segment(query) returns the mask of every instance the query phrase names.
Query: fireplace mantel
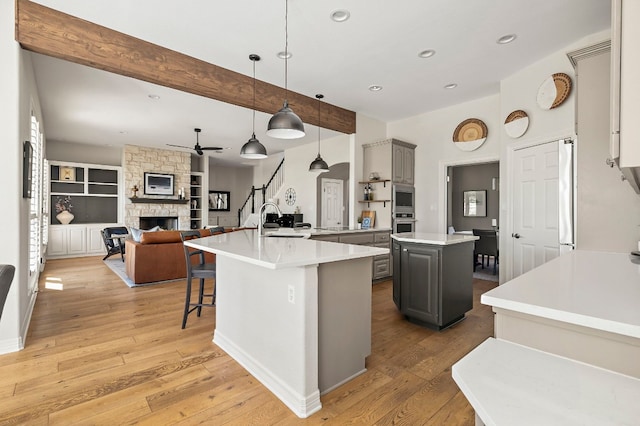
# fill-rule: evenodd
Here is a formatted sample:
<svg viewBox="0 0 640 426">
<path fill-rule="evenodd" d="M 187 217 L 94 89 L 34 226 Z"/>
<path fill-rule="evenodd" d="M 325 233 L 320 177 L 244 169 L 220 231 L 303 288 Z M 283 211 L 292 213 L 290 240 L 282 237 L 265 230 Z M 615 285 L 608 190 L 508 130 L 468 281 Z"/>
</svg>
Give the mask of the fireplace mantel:
<svg viewBox="0 0 640 426">
<path fill-rule="evenodd" d="M 143 198 L 138 197 L 129 199 L 133 203 L 144 203 L 167 204 L 186 204 L 190 201 L 187 199 L 167 199 L 147 198 Z"/>
</svg>

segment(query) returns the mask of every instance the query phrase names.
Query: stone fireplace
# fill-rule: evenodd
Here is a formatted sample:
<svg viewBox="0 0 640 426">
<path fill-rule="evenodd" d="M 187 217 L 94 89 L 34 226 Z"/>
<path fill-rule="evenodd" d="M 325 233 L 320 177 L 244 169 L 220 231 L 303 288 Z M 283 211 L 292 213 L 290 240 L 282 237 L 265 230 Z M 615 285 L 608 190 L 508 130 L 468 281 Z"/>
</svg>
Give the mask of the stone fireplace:
<svg viewBox="0 0 640 426">
<path fill-rule="evenodd" d="M 177 216 L 144 216 L 139 218 L 139 229 L 148 230 L 156 226 L 166 230 L 175 230 L 179 229 Z"/>
<path fill-rule="evenodd" d="M 170 221 L 171 228 L 160 226 L 166 229 L 173 229 L 186 230 L 190 229 L 190 210 L 188 202 L 178 200 L 178 190 L 183 187 L 185 194 L 190 194 L 191 157 L 190 153 L 130 145 L 125 145 L 123 152 L 123 168 L 125 193 L 127 197 L 125 203 L 125 225 L 130 228 L 137 228 L 144 229 L 148 224 L 141 223 L 141 218 L 169 218 L 176 219 Z M 161 196 L 144 194 L 144 172 L 174 174 L 174 195 Z M 136 202 L 131 201 L 132 189 L 135 185 L 138 189 Z"/>
</svg>

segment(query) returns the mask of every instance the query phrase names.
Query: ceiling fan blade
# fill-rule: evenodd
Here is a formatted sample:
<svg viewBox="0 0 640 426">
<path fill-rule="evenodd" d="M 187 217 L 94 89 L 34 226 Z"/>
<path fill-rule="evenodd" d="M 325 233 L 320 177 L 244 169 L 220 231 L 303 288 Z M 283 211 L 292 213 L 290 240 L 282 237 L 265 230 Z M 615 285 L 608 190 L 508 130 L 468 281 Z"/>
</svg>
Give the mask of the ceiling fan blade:
<svg viewBox="0 0 640 426">
<path fill-rule="evenodd" d="M 190 150 L 194 148 L 185 146 L 170 144 L 165 144 L 168 146 L 177 147 L 186 149 L 190 149 Z"/>
<path fill-rule="evenodd" d="M 202 147 L 199 149 L 204 150 L 209 150 L 220 151 L 224 149 L 225 148 L 219 147 Z"/>
</svg>

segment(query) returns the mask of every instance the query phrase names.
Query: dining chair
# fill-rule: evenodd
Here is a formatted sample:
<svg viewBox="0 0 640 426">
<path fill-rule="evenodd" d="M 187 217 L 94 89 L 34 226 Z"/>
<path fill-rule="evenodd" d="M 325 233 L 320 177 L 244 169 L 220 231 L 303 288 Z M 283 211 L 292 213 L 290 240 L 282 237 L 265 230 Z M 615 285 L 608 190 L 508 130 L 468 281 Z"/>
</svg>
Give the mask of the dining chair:
<svg viewBox="0 0 640 426">
<path fill-rule="evenodd" d="M 124 262 L 125 247 L 124 242 L 114 237 L 114 235 L 123 235 L 128 234 L 128 229 L 123 226 L 119 227 L 109 227 L 105 228 L 101 231 L 103 239 L 107 253 L 103 259 L 104 260 L 111 256 L 115 254 L 120 254 L 123 262 Z"/>
<path fill-rule="evenodd" d="M 14 277 L 15 271 L 15 266 L 7 264 L 2 264 L 0 267 L 0 318 L 1 318 L 4 306 Z"/>
<path fill-rule="evenodd" d="M 497 234 L 495 230 L 472 229 L 473 235 L 480 237 L 480 239 L 475 241 L 474 256 L 474 272 L 479 264 L 484 268 L 485 255 L 487 257 L 486 265 L 488 268 L 490 258 L 494 257 L 493 272 L 495 276 L 497 269 L 497 265 L 499 262 L 499 252 L 498 247 Z M 481 256 L 481 261 L 478 263 L 478 256 Z"/>
<path fill-rule="evenodd" d="M 183 330 L 186 326 L 188 315 L 195 310 L 197 311 L 197 316 L 200 317 L 202 307 L 216 307 L 216 286 L 215 282 L 216 274 L 216 267 L 215 263 L 205 263 L 205 254 L 202 250 L 198 250 L 184 245 L 185 241 L 201 237 L 200 231 L 195 230 L 193 231 L 181 231 L 180 235 L 183 243 L 186 264 L 187 276 L 187 280 L 185 304 L 182 323 Z M 191 303 L 192 281 L 193 277 L 199 279 L 198 298 L 197 303 Z M 205 279 L 214 279 L 213 288 L 211 293 L 205 295 Z M 211 297 L 209 304 L 204 302 L 204 297 Z M 197 256 L 197 262 L 193 262 L 193 256 Z"/>
</svg>

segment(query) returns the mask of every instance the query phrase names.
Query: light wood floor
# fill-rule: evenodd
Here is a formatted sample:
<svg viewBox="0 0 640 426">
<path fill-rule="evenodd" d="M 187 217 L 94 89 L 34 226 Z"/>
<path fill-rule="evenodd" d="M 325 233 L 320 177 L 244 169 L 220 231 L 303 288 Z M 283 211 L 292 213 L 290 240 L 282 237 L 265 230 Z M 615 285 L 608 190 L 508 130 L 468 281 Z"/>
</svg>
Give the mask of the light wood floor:
<svg viewBox="0 0 640 426">
<path fill-rule="evenodd" d="M 192 313 L 185 330 L 180 329 L 184 281 L 130 289 L 103 264 L 100 257 L 48 261 L 40 283 L 40 289 L 24 351 L 0 356 L 0 424 L 56 425 L 85 424 L 211 424 L 215 425 L 366 424 L 473 425 L 473 411 L 451 377 L 451 365 L 494 333 L 491 308 L 479 304 L 479 295 L 497 284 L 474 279 L 474 308 L 461 323 L 443 332 L 436 332 L 410 324 L 401 317 L 391 300 L 391 280 L 373 286 L 372 333 L 372 354 L 367 360 L 367 372 L 321 398 L 323 409 L 307 419 L 299 419 L 272 394 L 212 342 L 216 309 L 207 309 L 199 319 Z"/>
</svg>

